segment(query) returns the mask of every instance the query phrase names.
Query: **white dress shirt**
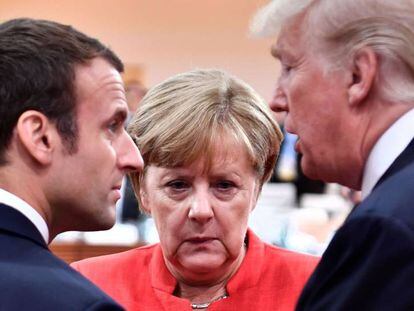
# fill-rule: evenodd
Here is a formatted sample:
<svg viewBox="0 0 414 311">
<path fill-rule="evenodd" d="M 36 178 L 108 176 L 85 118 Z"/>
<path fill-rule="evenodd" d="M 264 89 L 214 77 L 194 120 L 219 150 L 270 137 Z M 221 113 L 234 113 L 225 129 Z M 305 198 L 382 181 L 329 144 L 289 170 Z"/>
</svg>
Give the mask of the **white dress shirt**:
<svg viewBox="0 0 414 311">
<path fill-rule="evenodd" d="M 364 169 L 362 184 L 362 199 L 365 199 L 371 192 L 375 185 L 386 171 L 396 159 L 405 149 L 414 137 L 414 109 L 411 109 L 397 120 L 389 129 L 387 129 L 376 143 L 371 151 Z"/>
<path fill-rule="evenodd" d="M 9 206 L 19 211 L 25 216 L 33 223 L 40 233 L 47 244 L 49 243 L 49 231 L 47 225 L 45 221 L 39 213 L 26 202 L 15 195 L 5 190 L 0 188 L 0 202 Z"/>
</svg>

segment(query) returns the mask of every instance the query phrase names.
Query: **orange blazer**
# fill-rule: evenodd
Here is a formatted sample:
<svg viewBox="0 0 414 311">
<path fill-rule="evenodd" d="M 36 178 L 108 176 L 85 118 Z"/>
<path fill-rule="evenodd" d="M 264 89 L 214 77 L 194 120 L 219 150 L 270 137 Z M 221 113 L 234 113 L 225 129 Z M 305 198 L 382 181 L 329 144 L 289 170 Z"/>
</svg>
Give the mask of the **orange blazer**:
<svg viewBox="0 0 414 311">
<path fill-rule="evenodd" d="M 252 231 L 248 229 L 247 236 L 248 246 L 246 255 L 238 271 L 228 282 L 227 287 L 228 298 L 213 303 L 209 306 L 208 311 L 220 310 L 231 311 L 258 310 L 262 311 L 269 310 L 293 310 L 303 287 L 318 262 L 319 258 L 312 256 L 300 254 L 263 243 Z M 176 286 L 176 281 L 165 265 L 159 243 L 116 254 L 92 258 L 73 263 L 73 267 L 89 279 L 128 310 L 163 310 L 192 311 L 189 301 L 172 295 Z"/>
</svg>

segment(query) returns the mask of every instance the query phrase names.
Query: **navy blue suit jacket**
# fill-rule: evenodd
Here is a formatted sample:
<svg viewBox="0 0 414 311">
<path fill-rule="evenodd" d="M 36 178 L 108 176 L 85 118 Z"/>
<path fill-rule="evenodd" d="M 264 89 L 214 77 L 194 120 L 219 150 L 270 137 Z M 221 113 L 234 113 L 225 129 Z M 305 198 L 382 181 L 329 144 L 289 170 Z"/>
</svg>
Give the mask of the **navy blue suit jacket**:
<svg viewBox="0 0 414 311">
<path fill-rule="evenodd" d="M 353 210 L 343 225 L 338 231 L 323 256 L 320 262 L 303 291 L 296 310 L 393 310 L 414 310 L 414 139 L 394 162 L 378 182 L 370 195 L 357 207 Z"/>
<path fill-rule="evenodd" d="M 21 311 L 28 310 L 39 311 L 52 310 L 56 311 L 95 310 L 123 310 L 120 306 L 81 275 L 51 253 L 39 232 L 31 222 L 19 212 L 4 204 L 0 204 L 0 311 Z"/>
</svg>

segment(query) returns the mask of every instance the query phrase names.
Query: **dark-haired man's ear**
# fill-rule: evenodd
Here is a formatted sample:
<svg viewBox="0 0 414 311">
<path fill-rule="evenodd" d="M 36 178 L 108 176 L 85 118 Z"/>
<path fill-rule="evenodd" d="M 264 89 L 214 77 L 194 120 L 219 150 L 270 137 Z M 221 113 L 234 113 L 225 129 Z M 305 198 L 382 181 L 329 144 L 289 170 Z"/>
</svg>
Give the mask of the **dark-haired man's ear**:
<svg viewBox="0 0 414 311">
<path fill-rule="evenodd" d="M 372 89 L 374 82 L 378 69 L 378 63 L 377 56 L 373 50 L 369 47 L 365 47 L 356 52 L 353 57 L 353 60 L 351 64 L 351 68 L 352 76 L 350 84 L 348 88 L 348 98 L 349 104 L 353 106 L 361 104 L 368 95 Z"/>
<path fill-rule="evenodd" d="M 53 125 L 45 115 L 37 111 L 31 110 L 24 112 L 19 118 L 16 126 L 17 136 L 21 143 L 21 145 L 32 159 L 42 165 L 47 165 L 51 163 L 53 151 L 57 133 L 55 128 Z"/>
</svg>

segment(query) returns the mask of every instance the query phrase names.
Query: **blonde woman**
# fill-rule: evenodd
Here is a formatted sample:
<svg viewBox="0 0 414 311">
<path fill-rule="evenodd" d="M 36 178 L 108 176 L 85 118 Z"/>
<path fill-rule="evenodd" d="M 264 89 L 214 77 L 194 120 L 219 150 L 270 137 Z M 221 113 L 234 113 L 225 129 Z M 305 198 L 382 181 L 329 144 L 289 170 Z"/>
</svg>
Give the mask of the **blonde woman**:
<svg viewBox="0 0 414 311">
<path fill-rule="evenodd" d="M 298 254 L 263 243 L 247 226 L 250 212 L 254 209 L 263 184 L 267 181 L 271 174 L 278 154 L 282 135 L 267 105 L 253 89 L 238 79 L 218 70 L 198 70 L 177 75 L 152 88 L 144 98 L 128 130 L 140 149 L 145 163 L 144 172 L 132 175 L 134 187 L 139 196 L 142 209 L 153 217 L 160 237 L 160 243 L 113 255 L 90 259 L 74 264 L 75 268 L 93 281 L 128 310 L 292 310 L 302 287 L 315 266 L 317 258 Z"/>
</svg>

